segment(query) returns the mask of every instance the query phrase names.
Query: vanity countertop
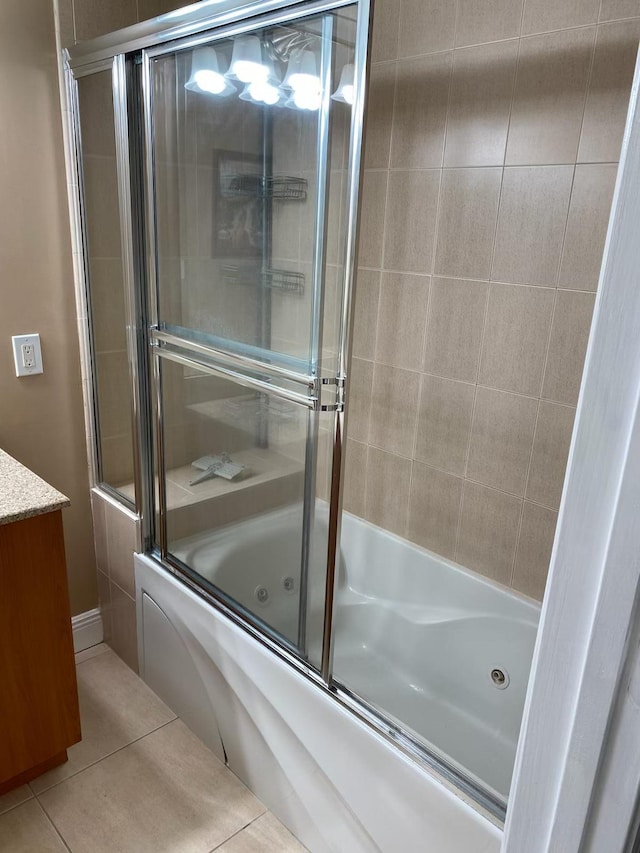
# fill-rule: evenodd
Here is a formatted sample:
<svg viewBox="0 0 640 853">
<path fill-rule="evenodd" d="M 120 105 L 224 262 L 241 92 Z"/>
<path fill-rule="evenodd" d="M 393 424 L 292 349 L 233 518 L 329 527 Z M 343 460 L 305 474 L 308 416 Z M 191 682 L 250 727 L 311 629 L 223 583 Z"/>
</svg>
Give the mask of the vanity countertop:
<svg viewBox="0 0 640 853">
<path fill-rule="evenodd" d="M 70 500 L 0 448 L 0 525 L 7 524 L 61 509 L 70 505 Z"/>
</svg>

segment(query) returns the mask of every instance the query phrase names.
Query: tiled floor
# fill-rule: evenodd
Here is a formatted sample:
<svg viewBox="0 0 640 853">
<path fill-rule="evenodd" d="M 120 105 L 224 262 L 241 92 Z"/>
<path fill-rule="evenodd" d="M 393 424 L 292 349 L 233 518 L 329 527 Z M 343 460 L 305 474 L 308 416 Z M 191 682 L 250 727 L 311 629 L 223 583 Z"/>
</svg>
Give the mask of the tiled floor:
<svg viewBox="0 0 640 853">
<path fill-rule="evenodd" d="M 304 849 L 249 791 L 107 646 L 99 645 L 76 656 L 83 734 L 83 741 L 69 749 L 69 762 L 0 798 L 0 852 L 5 853 L 129 853 L 250 853 L 298 853 Z"/>
</svg>

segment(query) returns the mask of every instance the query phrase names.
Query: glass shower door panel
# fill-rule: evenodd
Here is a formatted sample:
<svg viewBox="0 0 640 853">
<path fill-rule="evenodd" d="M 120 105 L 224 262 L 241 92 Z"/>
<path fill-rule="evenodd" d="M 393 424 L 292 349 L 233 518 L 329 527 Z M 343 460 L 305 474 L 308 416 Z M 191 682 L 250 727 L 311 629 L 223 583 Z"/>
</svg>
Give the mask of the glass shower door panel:
<svg viewBox="0 0 640 853">
<path fill-rule="evenodd" d="M 161 357 L 161 396 L 163 416 L 164 471 L 160 472 L 164 492 L 167 554 L 179 561 L 201 586 L 213 588 L 252 621 L 257 622 L 295 648 L 307 645 L 307 633 L 317 642 L 322 617 L 324 566 L 312 566 L 306 577 L 313 579 L 308 589 L 303 575 L 305 474 L 309 426 L 315 416 L 305 405 L 279 397 L 277 388 L 273 393 L 263 392 L 166 357 Z M 300 624 L 301 594 L 310 607 L 302 610 L 305 624 Z"/>
<path fill-rule="evenodd" d="M 127 344 L 127 317 L 121 239 L 113 97 L 113 70 L 107 69 L 77 79 L 78 107 L 80 121 L 83 186 L 83 208 L 86 274 L 88 285 L 94 382 L 99 481 L 120 494 L 125 500 L 134 502 L 134 457 L 132 428 L 131 385 Z"/>
<path fill-rule="evenodd" d="M 313 16 L 294 23 L 257 29 L 233 38 L 217 38 L 208 43 L 155 57 L 151 62 L 151 94 L 153 114 L 152 155 L 154 165 L 158 328 L 222 349 L 286 364 L 304 374 L 317 359 L 325 277 L 324 261 L 337 265 L 335 246 L 340 210 L 347 107 L 330 99 L 320 80 L 327 67 L 333 93 L 342 67 L 331 67 L 339 30 L 341 64 L 351 61 L 354 23 L 348 9 L 328 15 Z M 325 235 L 325 215 L 333 204 L 331 233 Z M 266 75 L 250 82 L 252 62 Z M 338 333 L 333 324 L 327 325 L 325 336 Z M 329 133 L 329 112 L 336 112 Z M 305 83 L 296 89 L 296 77 Z"/>
<path fill-rule="evenodd" d="M 145 57 L 149 190 L 153 319 L 152 346 L 161 368 L 161 412 L 163 445 L 156 471 L 166 507 L 164 534 L 159 545 L 164 557 L 320 669 L 321 661 L 328 541 L 331 439 L 335 431 L 338 353 L 343 305 L 348 142 L 353 94 L 348 85 L 354 56 L 356 18 L 354 6 L 283 23 L 265 25 L 228 37 L 220 30 L 187 45 L 158 48 Z"/>
</svg>

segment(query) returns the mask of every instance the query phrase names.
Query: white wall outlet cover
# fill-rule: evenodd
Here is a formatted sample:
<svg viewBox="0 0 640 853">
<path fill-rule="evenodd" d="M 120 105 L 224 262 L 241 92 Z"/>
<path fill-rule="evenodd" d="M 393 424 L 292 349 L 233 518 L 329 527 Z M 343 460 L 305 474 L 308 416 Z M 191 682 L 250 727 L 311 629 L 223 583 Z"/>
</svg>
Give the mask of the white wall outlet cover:
<svg viewBox="0 0 640 853">
<path fill-rule="evenodd" d="M 17 377 L 26 376 L 43 373 L 43 367 L 39 333 L 32 334 L 13 336 L 12 341 L 15 368 Z"/>
</svg>

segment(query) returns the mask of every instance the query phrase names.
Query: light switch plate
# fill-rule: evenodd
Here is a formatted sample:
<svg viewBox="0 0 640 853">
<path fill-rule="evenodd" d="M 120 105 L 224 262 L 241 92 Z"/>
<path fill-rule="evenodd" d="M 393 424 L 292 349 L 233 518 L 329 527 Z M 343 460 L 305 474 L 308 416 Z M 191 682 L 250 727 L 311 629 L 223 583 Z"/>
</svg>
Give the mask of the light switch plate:
<svg viewBox="0 0 640 853">
<path fill-rule="evenodd" d="M 43 373 L 43 369 L 42 358 L 39 333 L 21 335 L 12 337 L 12 342 L 16 375 L 18 377 L 28 376 Z"/>
</svg>

